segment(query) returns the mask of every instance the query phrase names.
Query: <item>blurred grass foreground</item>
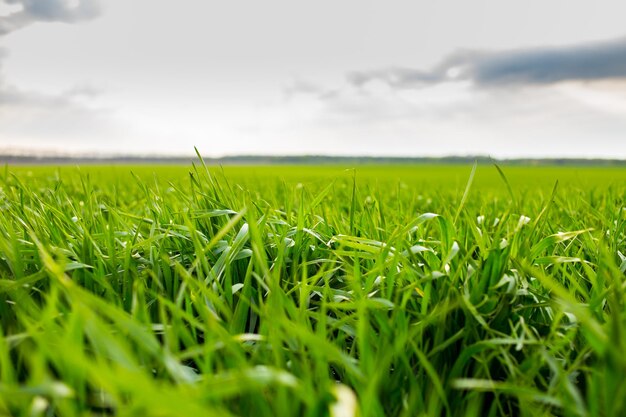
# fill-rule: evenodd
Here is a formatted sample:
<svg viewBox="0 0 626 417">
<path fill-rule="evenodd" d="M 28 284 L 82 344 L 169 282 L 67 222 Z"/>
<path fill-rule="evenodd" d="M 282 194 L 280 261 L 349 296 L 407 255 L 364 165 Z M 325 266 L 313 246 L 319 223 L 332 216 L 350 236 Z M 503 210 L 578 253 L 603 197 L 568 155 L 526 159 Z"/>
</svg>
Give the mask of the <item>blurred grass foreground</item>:
<svg viewBox="0 0 626 417">
<path fill-rule="evenodd" d="M 0 180 L 0 414 L 19 416 L 467 416 L 626 416 L 626 169 L 618 167 L 507 167 L 456 165 L 359 166 L 356 170 L 338 166 L 228 167 L 217 169 L 195 166 L 9 167 Z"/>
</svg>

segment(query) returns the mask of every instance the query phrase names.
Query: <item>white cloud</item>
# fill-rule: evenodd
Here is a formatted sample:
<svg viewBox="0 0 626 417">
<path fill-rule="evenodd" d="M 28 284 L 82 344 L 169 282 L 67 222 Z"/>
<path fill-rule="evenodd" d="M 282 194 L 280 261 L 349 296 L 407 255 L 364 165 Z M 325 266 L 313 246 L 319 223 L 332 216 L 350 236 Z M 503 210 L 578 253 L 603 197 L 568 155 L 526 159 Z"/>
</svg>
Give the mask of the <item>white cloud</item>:
<svg viewBox="0 0 626 417">
<path fill-rule="evenodd" d="M 624 36 L 623 19 L 626 3 L 592 7 L 579 0 L 568 1 L 568 9 L 538 1 L 502 4 L 484 0 L 473 2 L 385 2 L 364 4 L 357 0 L 336 1 L 324 0 L 300 7 L 287 0 L 270 0 L 243 8 L 235 3 L 186 0 L 108 0 L 102 17 L 86 22 L 97 15 L 96 1 L 73 3 L 62 1 L 11 0 L 13 7 L 20 3 L 23 10 L 2 11 L 15 28 L 20 13 L 27 13 L 29 26 L 1 39 L 12 55 L 4 59 L 0 81 L 0 147 L 23 146 L 120 152 L 192 154 L 194 144 L 210 155 L 242 153 L 290 154 L 299 153 L 417 155 L 484 153 L 495 155 L 598 155 L 626 157 L 622 90 L 599 85 L 622 75 L 620 67 L 606 65 L 612 56 L 622 63 L 618 40 L 614 43 L 597 41 Z M 598 42 L 601 61 L 591 61 L 581 76 L 580 59 L 599 56 L 584 45 L 591 41 Z M 475 52 L 444 58 L 461 47 Z M 31 24 L 34 20 L 84 24 Z M 550 57 L 564 53 L 563 66 Z M 344 74 L 357 69 L 350 83 Z M 554 30 L 555 19 L 562 23 Z"/>
</svg>

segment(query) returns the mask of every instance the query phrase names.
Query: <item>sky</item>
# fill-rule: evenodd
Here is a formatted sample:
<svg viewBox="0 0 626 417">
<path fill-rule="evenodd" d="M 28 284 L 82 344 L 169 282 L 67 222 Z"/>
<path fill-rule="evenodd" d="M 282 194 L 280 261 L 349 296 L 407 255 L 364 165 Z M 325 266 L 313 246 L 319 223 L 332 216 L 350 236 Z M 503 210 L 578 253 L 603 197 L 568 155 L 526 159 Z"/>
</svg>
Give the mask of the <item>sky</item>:
<svg viewBox="0 0 626 417">
<path fill-rule="evenodd" d="M 529 157 L 593 157 L 626 158 L 626 1 L 550 0 L 456 0 L 421 1 L 319 0 L 309 2 L 289 0 L 242 1 L 179 0 L 0 0 L 0 152 L 31 154 L 107 154 L 192 155 L 194 145 L 205 155 L 270 154 L 370 155 L 393 156 L 487 155 L 500 158 Z"/>
</svg>

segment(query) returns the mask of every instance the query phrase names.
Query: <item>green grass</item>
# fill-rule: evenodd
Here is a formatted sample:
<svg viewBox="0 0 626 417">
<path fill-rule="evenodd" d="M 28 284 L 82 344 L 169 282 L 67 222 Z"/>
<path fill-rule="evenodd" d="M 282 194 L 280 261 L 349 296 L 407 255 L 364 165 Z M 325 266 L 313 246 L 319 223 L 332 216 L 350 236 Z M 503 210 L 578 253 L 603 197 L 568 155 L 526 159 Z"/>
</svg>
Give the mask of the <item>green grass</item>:
<svg viewBox="0 0 626 417">
<path fill-rule="evenodd" d="M 33 416 L 115 415 L 120 416 L 502 416 L 626 416 L 626 169 L 614 168 L 503 167 L 502 176 L 494 166 L 459 166 L 266 167 L 204 168 L 201 163 L 194 167 L 9 167 L 0 173 L 0 415 Z"/>
</svg>

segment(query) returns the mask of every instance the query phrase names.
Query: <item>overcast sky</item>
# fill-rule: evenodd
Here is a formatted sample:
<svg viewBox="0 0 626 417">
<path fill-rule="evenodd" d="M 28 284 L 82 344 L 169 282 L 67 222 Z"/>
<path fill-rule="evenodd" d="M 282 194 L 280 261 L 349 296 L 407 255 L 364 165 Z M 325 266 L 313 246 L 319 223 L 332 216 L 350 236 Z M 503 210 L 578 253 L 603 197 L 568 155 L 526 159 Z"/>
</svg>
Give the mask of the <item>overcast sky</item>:
<svg viewBox="0 0 626 417">
<path fill-rule="evenodd" d="M 0 149 L 22 152 L 192 154 L 194 144 L 206 155 L 253 154 L 446 155 L 484 154 L 499 157 L 538 156 L 626 157 L 626 1 L 573 0 L 473 1 L 266 0 L 262 1 L 153 0 L 0 0 Z"/>
</svg>

